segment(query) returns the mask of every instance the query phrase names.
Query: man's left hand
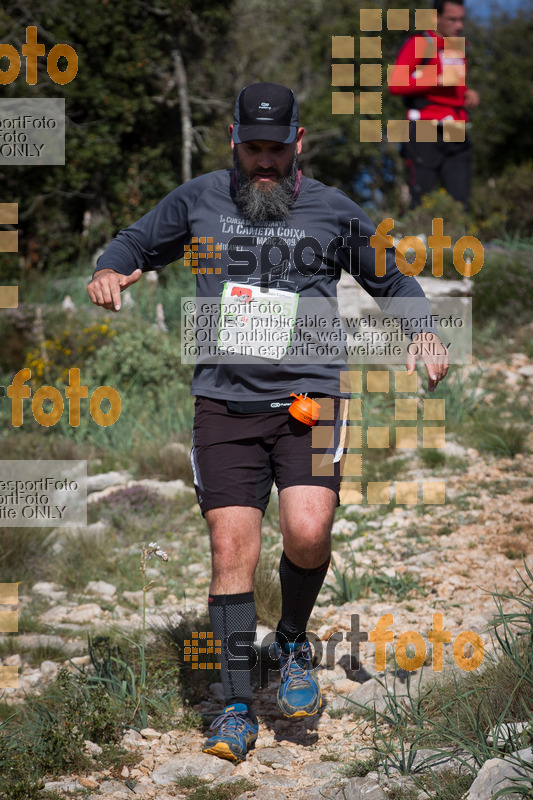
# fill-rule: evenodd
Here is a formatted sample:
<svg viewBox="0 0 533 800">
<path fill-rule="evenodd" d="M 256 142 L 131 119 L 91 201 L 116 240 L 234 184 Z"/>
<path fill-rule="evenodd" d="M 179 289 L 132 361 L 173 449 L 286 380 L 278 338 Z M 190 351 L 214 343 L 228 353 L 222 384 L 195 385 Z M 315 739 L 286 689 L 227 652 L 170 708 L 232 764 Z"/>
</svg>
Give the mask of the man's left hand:
<svg viewBox="0 0 533 800">
<path fill-rule="evenodd" d="M 422 357 L 426 366 L 429 375 L 428 386 L 428 391 L 433 392 L 437 386 L 439 381 L 444 379 L 449 369 L 449 358 L 448 351 L 437 335 L 430 332 L 424 332 L 415 335 L 408 347 L 408 356 L 406 366 L 408 375 L 412 375 L 415 370 L 417 360 Z"/>
<path fill-rule="evenodd" d="M 478 106 L 480 102 L 480 98 L 478 92 L 472 89 L 467 89 L 465 93 L 464 100 L 464 106 L 467 108 L 472 108 Z"/>
</svg>

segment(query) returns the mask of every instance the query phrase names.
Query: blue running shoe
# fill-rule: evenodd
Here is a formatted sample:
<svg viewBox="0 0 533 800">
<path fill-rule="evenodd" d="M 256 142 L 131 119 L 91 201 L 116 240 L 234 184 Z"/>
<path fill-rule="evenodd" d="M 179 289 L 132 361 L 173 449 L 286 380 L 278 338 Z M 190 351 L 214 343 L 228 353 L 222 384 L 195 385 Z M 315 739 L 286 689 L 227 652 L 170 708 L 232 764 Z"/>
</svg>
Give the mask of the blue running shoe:
<svg viewBox="0 0 533 800">
<path fill-rule="evenodd" d="M 281 670 L 281 683 L 278 691 L 277 702 L 279 709 L 285 717 L 301 717 L 315 714 L 321 706 L 321 690 L 312 669 L 312 657 L 309 642 L 299 643 L 286 643 L 282 649 L 276 642 L 276 651 L 280 660 Z"/>
<path fill-rule="evenodd" d="M 250 719 L 247 706 L 241 702 L 225 707 L 224 712 L 214 720 L 209 729 L 218 731 L 208 739 L 201 751 L 239 764 L 245 759 L 247 751 L 254 745 L 258 735 L 258 724 Z"/>
</svg>

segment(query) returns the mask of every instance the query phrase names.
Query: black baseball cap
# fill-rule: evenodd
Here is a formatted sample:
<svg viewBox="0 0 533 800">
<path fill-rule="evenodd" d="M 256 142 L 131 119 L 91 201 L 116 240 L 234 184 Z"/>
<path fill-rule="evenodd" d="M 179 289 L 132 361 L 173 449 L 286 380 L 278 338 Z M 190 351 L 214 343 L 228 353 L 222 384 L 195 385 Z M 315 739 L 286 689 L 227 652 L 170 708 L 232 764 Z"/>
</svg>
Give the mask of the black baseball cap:
<svg viewBox="0 0 533 800">
<path fill-rule="evenodd" d="M 291 143 L 296 140 L 299 124 L 298 104 L 294 93 L 288 88 L 270 82 L 262 82 L 248 86 L 241 90 L 236 101 L 234 111 L 234 125 L 232 135 L 234 143 L 239 143 L 257 139 L 285 143 Z"/>
</svg>

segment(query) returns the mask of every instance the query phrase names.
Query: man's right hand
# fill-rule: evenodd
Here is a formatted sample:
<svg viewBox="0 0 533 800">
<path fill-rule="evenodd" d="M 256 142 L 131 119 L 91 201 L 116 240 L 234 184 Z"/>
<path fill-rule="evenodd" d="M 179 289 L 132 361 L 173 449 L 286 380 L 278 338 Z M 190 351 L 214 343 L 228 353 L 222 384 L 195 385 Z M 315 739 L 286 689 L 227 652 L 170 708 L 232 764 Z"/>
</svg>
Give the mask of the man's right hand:
<svg viewBox="0 0 533 800">
<path fill-rule="evenodd" d="M 123 275 L 110 269 L 103 269 L 98 271 L 87 287 L 90 298 L 93 303 L 115 312 L 120 310 L 121 306 L 120 292 L 139 280 L 142 274 L 142 269 L 137 269 L 130 275 Z"/>
</svg>

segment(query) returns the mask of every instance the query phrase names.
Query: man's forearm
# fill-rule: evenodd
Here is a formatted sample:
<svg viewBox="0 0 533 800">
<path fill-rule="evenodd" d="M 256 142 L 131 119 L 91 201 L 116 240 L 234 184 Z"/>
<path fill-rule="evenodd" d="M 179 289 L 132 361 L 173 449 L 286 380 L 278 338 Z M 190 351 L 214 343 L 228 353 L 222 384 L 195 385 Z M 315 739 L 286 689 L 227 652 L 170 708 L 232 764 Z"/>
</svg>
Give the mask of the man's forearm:
<svg viewBox="0 0 533 800">
<path fill-rule="evenodd" d="M 142 258 L 135 252 L 134 248 L 127 244 L 119 233 L 117 238 L 113 239 L 104 252 L 98 259 L 93 275 L 98 271 L 108 269 L 123 275 L 131 275 L 137 269 L 143 269 L 144 266 Z"/>
</svg>

